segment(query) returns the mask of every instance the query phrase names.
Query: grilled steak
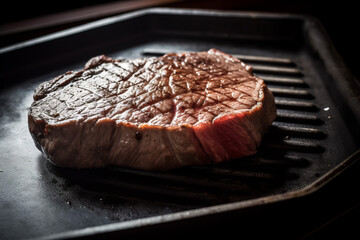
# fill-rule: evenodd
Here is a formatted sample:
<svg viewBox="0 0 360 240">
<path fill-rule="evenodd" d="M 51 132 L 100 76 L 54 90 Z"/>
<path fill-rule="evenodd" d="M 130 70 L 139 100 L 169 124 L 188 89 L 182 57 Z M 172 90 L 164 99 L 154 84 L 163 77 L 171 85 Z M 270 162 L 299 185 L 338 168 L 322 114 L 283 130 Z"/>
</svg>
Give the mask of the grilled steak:
<svg viewBox="0 0 360 240">
<path fill-rule="evenodd" d="M 29 128 L 36 145 L 53 164 L 60 166 L 79 168 L 98 167 L 109 165 L 115 165 L 148 170 L 166 170 L 191 165 L 218 163 L 245 156 L 255 153 L 264 134 L 275 118 L 276 112 L 273 96 L 261 79 L 253 76 L 251 68 L 236 58 L 215 49 L 206 52 L 167 54 L 158 58 L 146 58 L 127 60 L 115 60 L 103 55 L 90 59 L 82 71 L 68 72 L 54 79 L 43 83 L 35 90 L 34 99 L 28 115 Z"/>
</svg>

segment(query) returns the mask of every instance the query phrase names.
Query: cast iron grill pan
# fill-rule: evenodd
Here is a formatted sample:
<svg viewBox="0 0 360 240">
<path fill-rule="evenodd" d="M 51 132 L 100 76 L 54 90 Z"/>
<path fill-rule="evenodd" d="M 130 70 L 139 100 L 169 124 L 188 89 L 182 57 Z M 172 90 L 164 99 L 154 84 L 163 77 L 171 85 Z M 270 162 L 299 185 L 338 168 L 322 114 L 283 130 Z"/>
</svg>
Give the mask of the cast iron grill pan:
<svg viewBox="0 0 360 240">
<path fill-rule="evenodd" d="M 333 60 L 337 55 L 316 21 L 303 17 L 292 16 L 163 9 L 150 9 L 108 19 L 16 46 L 0 50 L 2 88 L 0 110 L 0 153 L 3 158 L 0 164 L 1 195 L 0 222 L 0 231 L 5 239 L 14 239 L 30 237 L 61 238 L 98 237 L 102 234 L 145 234 L 152 227 L 164 233 L 171 223 L 176 223 L 170 229 L 191 225 L 194 221 L 198 224 L 221 224 L 211 217 L 215 212 L 218 217 L 231 215 L 231 220 L 238 221 L 242 216 L 246 220 L 246 212 L 255 212 L 260 218 L 264 203 L 282 203 L 282 207 L 292 200 L 316 191 L 359 158 L 359 127 L 354 121 L 360 118 L 359 111 L 353 108 L 357 103 L 358 89 L 340 59 Z M 27 128 L 27 112 L 32 100 L 33 89 L 40 83 L 72 69 L 80 69 L 88 58 L 101 54 L 106 54 L 114 58 L 122 58 L 159 56 L 170 52 L 193 51 L 204 51 L 213 47 L 231 54 L 253 67 L 255 74 L 264 80 L 274 95 L 278 111 L 276 119 L 265 136 L 257 154 L 223 164 L 191 167 L 165 172 L 151 172 L 117 167 L 77 170 L 56 167 L 44 159 L 34 145 Z M 18 71 L 17 61 L 23 59 L 22 71 Z M 354 87 L 344 95 L 342 90 L 350 85 Z M 339 68 L 329 70 L 329 66 Z M 238 27 L 229 27 L 229 23 Z"/>
</svg>

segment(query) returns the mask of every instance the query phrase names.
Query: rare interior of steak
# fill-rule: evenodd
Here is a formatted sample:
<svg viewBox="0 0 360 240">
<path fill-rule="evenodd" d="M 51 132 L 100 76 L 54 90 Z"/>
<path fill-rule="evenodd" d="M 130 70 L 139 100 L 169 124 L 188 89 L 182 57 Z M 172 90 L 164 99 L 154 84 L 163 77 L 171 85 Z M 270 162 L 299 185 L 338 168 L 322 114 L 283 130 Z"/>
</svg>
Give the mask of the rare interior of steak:
<svg viewBox="0 0 360 240">
<path fill-rule="evenodd" d="M 84 69 L 76 72 L 70 71 L 54 79 L 43 83 L 35 90 L 34 99 L 28 115 L 29 128 L 36 145 L 53 164 L 60 166 L 79 168 L 97 167 L 115 165 L 148 170 L 164 170 L 199 164 L 218 163 L 255 154 L 263 136 L 275 118 L 276 112 L 273 96 L 261 79 L 253 76 L 251 67 L 231 56 L 215 49 L 205 52 L 193 52 L 170 54 L 157 58 L 145 58 L 126 60 L 116 60 L 103 55 L 90 59 Z"/>
</svg>

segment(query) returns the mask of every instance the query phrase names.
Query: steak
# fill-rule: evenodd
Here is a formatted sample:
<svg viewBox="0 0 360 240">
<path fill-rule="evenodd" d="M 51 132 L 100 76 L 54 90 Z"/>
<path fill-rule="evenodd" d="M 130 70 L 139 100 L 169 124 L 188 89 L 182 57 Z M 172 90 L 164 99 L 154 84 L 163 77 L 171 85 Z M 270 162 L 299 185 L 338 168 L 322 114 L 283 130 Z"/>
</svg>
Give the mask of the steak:
<svg viewBox="0 0 360 240">
<path fill-rule="evenodd" d="M 35 90 L 34 99 L 28 115 L 29 130 L 37 146 L 53 164 L 64 167 L 81 168 L 88 168 L 114 165 L 149 170 L 167 170 L 192 165 L 218 163 L 255 154 L 264 134 L 276 117 L 276 110 L 273 96 L 261 79 L 253 76 L 251 67 L 231 56 L 215 49 L 204 52 L 195 52 L 167 54 L 161 57 L 143 58 L 125 60 L 113 59 L 103 55 L 90 59 L 81 71 L 70 71 L 49 81 L 43 83 Z"/>
</svg>

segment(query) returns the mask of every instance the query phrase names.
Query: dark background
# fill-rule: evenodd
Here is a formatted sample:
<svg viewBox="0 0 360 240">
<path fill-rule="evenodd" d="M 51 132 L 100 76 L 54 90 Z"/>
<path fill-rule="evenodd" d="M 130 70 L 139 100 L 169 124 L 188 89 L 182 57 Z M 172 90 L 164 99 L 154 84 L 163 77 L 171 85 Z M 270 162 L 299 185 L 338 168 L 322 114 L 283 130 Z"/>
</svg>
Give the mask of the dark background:
<svg viewBox="0 0 360 240">
<path fill-rule="evenodd" d="M 358 33 L 359 15 L 358 8 L 355 1 L 343 0 L 336 0 L 322 1 L 318 0 L 308 1 L 295 0 L 291 1 L 279 0 L 265 1 L 267 0 L 244 0 L 240 1 L 232 0 L 180 0 L 176 1 L 172 0 L 138 0 L 130 1 L 92 0 L 70 1 L 66 0 L 60 1 L 46 1 L 33 0 L 31 1 L 9 1 L 6 5 L 2 5 L 0 15 L 0 48 L 5 46 L 66 28 L 81 24 L 101 18 L 122 13 L 130 10 L 126 8 L 120 8 L 110 13 L 105 13 L 97 15 L 85 16 L 80 20 L 63 23 L 54 24 L 36 29 L 21 29 L 11 33 L 2 30 L 14 23 L 26 25 L 26 20 L 37 20 L 42 21 L 40 17 L 55 14 L 59 21 L 63 16 L 56 15 L 58 13 L 70 13 L 78 14 L 74 10 L 88 9 L 97 6 L 99 7 L 107 5 L 112 9 L 112 4 L 122 2 L 125 6 L 140 3 L 133 9 L 152 6 L 213 9 L 243 11 L 253 11 L 300 14 L 309 15 L 317 18 L 321 21 L 333 42 L 336 48 L 353 74 L 358 80 L 360 77 L 360 70 L 357 66 L 357 57 L 359 53 L 359 46 L 360 38 Z"/>
</svg>

